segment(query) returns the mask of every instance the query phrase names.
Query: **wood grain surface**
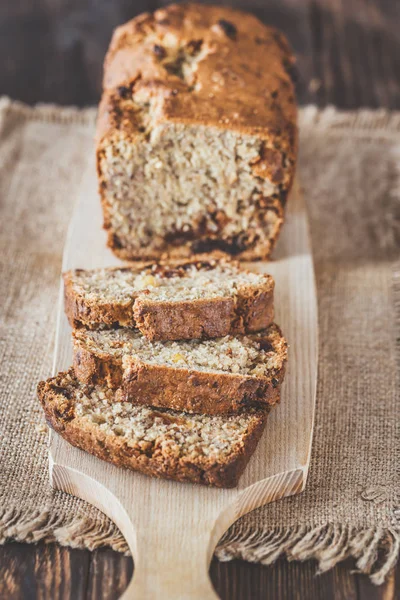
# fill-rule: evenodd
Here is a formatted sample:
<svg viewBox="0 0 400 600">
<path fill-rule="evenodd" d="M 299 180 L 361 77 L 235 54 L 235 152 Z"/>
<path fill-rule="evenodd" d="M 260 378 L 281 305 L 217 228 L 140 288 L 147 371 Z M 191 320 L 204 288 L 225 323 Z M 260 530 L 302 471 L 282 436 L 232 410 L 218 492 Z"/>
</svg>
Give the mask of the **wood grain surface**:
<svg viewBox="0 0 400 600">
<path fill-rule="evenodd" d="M 315 280 L 306 206 L 300 186 L 295 180 L 285 216 L 285 226 L 280 236 L 272 262 L 244 263 L 248 268 L 257 272 L 270 273 L 275 279 L 275 316 L 289 344 L 289 359 L 279 405 L 270 413 L 265 431 L 236 488 L 232 489 L 214 489 L 191 484 L 182 485 L 119 469 L 73 447 L 52 430 L 50 434 L 50 477 L 53 487 L 79 497 L 96 506 L 116 523 L 125 538 L 137 565 L 137 571 L 123 597 L 154 600 L 196 600 L 217 599 L 208 578 L 208 569 L 215 545 L 232 523 L 251 510 L 284 497 L 299 493 L 305 488 L 310 460 L 315 406 L 318 354 L 318 324 Z M 121 264 L 106 246 L 105 233 L 101 226 L 102 213 L 98 197 L 95 165 L 93 161 L 82 180 L 68 232 L 64 250 L 62 270 L 105 267 Z M 64 311 L 63 288 L 61 284 L 54 359 L 53 374 L 68 369 L 72 361 L 71 329 Z"/>
<path fill-rule="evenodd" d="M 0 598 L 10 600 L 116 600 L 126 587 L 133 571 L 131 558 L 122 556 L 111 550 L 103 549 L 92 552 L 85 550 L 73 550 L 54 544 L 47 545 L 42 543 L 35 545 L 13 543 L 0 548 Z M 364 576 L 353 573 L 354 564 L 347 560 L 325 574 L 317 575 L 317 568 L 314 562 L 303 563 L 280 560 L 272 567 L 238 561 L 223 563 L 213 559 L 210 570 L 211 579 L 222 600 L 374 600 L 391 600 L 399 595 L 400 587 L 400 569 L 392 575 L 385 586 L 375 587 Z"/>
<path fill-rule="evenodd" d="M 281 28 L 288 37 L 298 57 L 298 98 L 301 103 L 314 102 L 321 106 L 331 104 L 350 109 L 364 106 L 400 109 L 400 0 L 237 0 L 225 3 L 251 10 L 266 22 Z M 19 0 L 3 0 L 0 4 L 0 92 L 29 103 L 41 102 L 86 105 L 98 102 L 101 79 L 101 64 L 113 27 L 144 10 L 152 9 L 167 3 L 146 0 Z M 0 599 L 116 599 L 126 587 L 132 572 L 132 560 L 109 550 L 85 551 L 62 548 L 54 544 L 30 545 L 11 543 L 0 548 Z M 291 563 L 281 560 L 269 567 L 241 562 L 221 563 L 214 560 L 211 565 L 211 578 L 220 596 L 231 600 L 267 598 L 282 600 L 332 600 L 351 599 L 367 600 L 400 598 L 400 565 L 384 586 L 375 588 L 366 577 L 352 572 L 353 564 L 345 562 L 326 574 L 317 576 L 315 563 Z"/>
</svg>

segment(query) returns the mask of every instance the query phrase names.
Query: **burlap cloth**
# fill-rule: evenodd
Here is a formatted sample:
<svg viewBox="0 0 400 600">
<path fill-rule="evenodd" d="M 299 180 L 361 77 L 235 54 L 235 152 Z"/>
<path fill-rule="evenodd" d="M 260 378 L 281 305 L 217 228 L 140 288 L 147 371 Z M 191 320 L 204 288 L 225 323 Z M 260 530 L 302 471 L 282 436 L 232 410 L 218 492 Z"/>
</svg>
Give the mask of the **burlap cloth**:
<svg viewBox="0 0 400 600">
<path fill-rule="evenodd" d="M 323 571 L 348 556 L 355 556 L 359 570 L 370 573 L 373 581 L 379 584 L 396 561 L 400 538 L 399 475 L 399 418 L 397 395 L 396 329 L 400 320 L 400 225 L 400 114 L 367 111 L 344 113 L 307 107 L 300 114 L 301 146 L 300 173 L 310 214 L 318 290 L 320 330 L 320 363 L 315 434 L 310 475 L 305 493 L 261 508 L 236 523 L 219 544 L 216 555 L 225 560 L 236 557 L 270 564 L 282 553 L 293 559 L 317 558 Z M 36 383 L 51 374 L 60 268 L 66 230 L 81 181 L 92 154 L 95 111 L 47 107 L 29 108 L 3 98 L 0 103 L 1 289 L 1 410 L 0 539 L 32 542 L 40 539 L 53 540 L 76 547 L 95 548 L 105 544 L 126 552 L 126 544 L 115 526 L 101 513 L 76 498 L 49 489 L 46 428 L 35 395 Z"/>
</svg>

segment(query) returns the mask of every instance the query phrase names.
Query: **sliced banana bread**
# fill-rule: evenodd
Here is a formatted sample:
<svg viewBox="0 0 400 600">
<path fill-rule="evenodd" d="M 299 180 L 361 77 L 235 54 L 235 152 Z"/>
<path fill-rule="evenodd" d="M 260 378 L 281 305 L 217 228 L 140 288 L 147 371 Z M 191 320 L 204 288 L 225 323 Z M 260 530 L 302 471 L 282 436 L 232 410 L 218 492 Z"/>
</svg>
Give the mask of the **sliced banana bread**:
<svg viewBox="0 0 400 600">
<path fill-rule="evenodd" d="M 158 409 L 115 401 L 112 390 L 98 386 L 90 386 L 79 383 L 72 370 L 38 384 L 38 395 L 49 425 L 73 445 L 115 465 L 136 470 L 148 475 L 221 487 L 235 487 L 261 436 L 267 417 L 267 410 L 249 409 L 244 413 L 233 416 L 219 416 L 191 415 L 170 410 Z"/>
<path fill-rule="evenodd" d="M 242 269 L 234 262 L 205 259 L 201 261 L 190 261 L 178 264 L 137 266 L 93 270 L 87 271 L 79 269 L 64 273 L 65 293 L 65 309 L 72 327 L 86 326 L 90 328 L 119 326 L 136 327 L 150 340 L 169 340 L 220 337 L 230 334 L 253 332 L 267 327 L 273 320 L 273 300 L 274 282 L 272 276 L 253 273 Z"/>
<path fill-rule="evenodd" d="M 74 350 L 74 367 L 77 378 L 84 383 L 100 384 L 118 390 L 117 398 L 128 401 L 196 413 L 214 414 L 225 414 L 240 411 L 243 407 L 272 405 L 279 401 L 281 383 L 283 379 L 287 354 L 287 344 L 278 327 L 274 324 L 267 329 L 255 334 L 234 337 L 230 336 L 206 341 L 193 340 L 176 342 L 151 342 L 138 332 L 124 328 L 112 330 L 92 330 L 80 329 L 73 332 Z"/>
<path fill-rule="evenodd" d="M 97 127 L 97 161 L 100 192 L 109 246 L 123 259 L 158 259 L 163 255 L 182 257 L 218 249 L 247 261 L 268 257 L 278 236 L 283 220 L 284 205 L 293 180 L 297 150 L 296 106 L 293 80 L 294 58 L 285 37 L 278 31 L 261 23 L 255 16 L 226 7 L 207 6 L 203 4 L 175 4 L 141 15 L 115 30 L 105 61 L 103 91 Z"/>
</svg>

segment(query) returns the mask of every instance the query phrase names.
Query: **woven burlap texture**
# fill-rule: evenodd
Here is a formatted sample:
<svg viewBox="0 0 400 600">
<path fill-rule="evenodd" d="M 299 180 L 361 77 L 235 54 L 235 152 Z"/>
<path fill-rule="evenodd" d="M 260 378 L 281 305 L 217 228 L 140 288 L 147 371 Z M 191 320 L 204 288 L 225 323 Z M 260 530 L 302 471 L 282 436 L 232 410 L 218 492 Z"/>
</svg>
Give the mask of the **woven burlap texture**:
<svg viewBox="0 0 400 600">
<path fill-rule="evenodd" d="M 320 348 L 316 422 L 309 481 L 305 493 L 256 510 L 236 523 L 219 543 L 216 553 L 223 560 L 237 557 L 268 564 L 284 553 L 291 559 L 317 559 L 323 571 L 349 556 L 355 556 L 359 570 L 369 573 L 373 581 L 380 584 L 397 559 L 400 536 L 399 478 L 399 428 L 396 332 L 399 337 L 400 301 L 399 245 L 400 235 L 400 114 L 366 111 L 347 113 L 306 107 L 300 111 L 301 149 L 299 171 L 309 210 L 318 289 Z M 37 382 L 51 374 L 61 259 L 68 224 L 81 182 L 92 156 L 95 111 L 41 106 L 32 109 L 4 98 L 0 101 L 1 299 L 0 541 L 56 540 L 64 544 L 92 549 L 105 544 L 124 552 L 127 545 L 115 526 L 101 513 L 76 498 L 50 490 L 48 476 L 46 427 L 35 394 Z"/>
</svg>

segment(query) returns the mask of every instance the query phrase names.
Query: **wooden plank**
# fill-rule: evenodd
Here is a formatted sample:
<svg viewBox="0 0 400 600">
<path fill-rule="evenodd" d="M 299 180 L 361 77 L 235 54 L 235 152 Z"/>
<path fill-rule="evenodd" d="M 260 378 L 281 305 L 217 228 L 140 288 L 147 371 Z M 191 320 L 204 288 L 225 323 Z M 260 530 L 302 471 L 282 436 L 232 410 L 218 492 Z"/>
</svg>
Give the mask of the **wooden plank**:
<svg viewBox="0 0 400 600">
<path fill-rule="evenodd" d="M 267 566 L 246 563 L 242 561 L 233 561 L 229 563 L 220 563 L 213 561 L 211 568 L 211 578 L 221 598 L 251 599 L 272 598 L 276 600 L 358 600 L 356 577 L 349 571 L 353 565 L 351 561 L 339 565 L 325 574 L 317 575 L 317 566 L 313 560 L 306 563 L 294 562 L 290 563 L 280 558 L 275 565 Z"/>
<path fill-rule="evenodd" d="M 400 3 L 389 0 L 311 0 L 309 4 L 310 29 L 312 38 L 312 47 L 314 78 L 319 84 L 316 88 L 310 87 L 308 101 L 313 101 L 322 106 L 333 104 L 340 108 L 356 108 L 360 106 L 398 108 L 400 104 L 400 37 L 398 33 L 398 25 L 400 21 Z"/>
<path fill-rule="evenodd" d="M 60 600 L 64 597 L 73 596 L 78 600 L 84 600 L 86 593 L 87 577 L 87 573 L 90 557 L 88 552 L 81 553 L 81 552 L 74 550 L 67 552 L 61 547 L 57 545 L 44 546 L 41 553 L 35 553 L 34 572 L 34 579 L 36 586 L 36 592 L 35 596 L 43 600 Z"/>
<path fill-rule="evenodd" d="M 100 549 L 90 554 L 90 565 L 88 575 L 88 584 L 87 593 L 85 597 L 88 600 L 113 600 L 120 597 L 127 587 L 133 572 L 133 562 L 131 557 L 123 556 L 109 549 Z"/>
<path fill-rule="evenodd" d="M 355 577 L 358 591 L 358 598 L 362 600 L 364 599 L 373 600 L 399 600 L 400 596 L 400 562 L 399 562 L 396 569 L 389 575 L 385 584 L 380 586 L 372 586 L 368 578 L 364 576 L 356 573 Z"/>
<path fill-rule="evenodd" d="M 49 598 L 60 600 L 116 600 L 124 591 L 132 575 L 133 569 L 132 559 L 109 549 L 100 549 L 92 552 L 61 547 L 56 544 L 25 544 L 11 543 L 0 547 L 0 598 L 7 600 L 32 600 Z M 399 598 L 400 565 L 384 585 L 378 587 L 373 585 L 367 576 L 354 573 L 354 563 L 348 560 L 326 573 L 318 576 L 316 562 L 310 561 L 305 563 L 291 562 L 281 559 L 271 566 L 252 564 L 237 560 L 225 563 L 213 559 L 210 569 L 210 577 L 215 588 L 222 600 L 264 600 L 268 598 L 276 600 L 394 600 Z M 37 569 L 38 562 L 42 566 Z"/>
<path fill-rule="evenodd" d="M 215 597 L 209 583 L 207 573 L 214 546 L 231 523 L 247 512 L 276 499 L 302 491 L 307 478 L 313 426 L 317 369 L 317 309 L 313 266 L 305 207 L 300 189 L 295 186 L 288 209 L 285 226 L 273 262 L 248 265 L 258 271 L 271 272 L 276 280 L 275 306 L 277 322 L 281 325 L 290 345 L 290 358 L 282 394 L 282 402 L 271 414 L 264 434 L 237 488 L 233 490 L 219 490 L 158 480 L 116 468 L 72 447 L 55 433 L 51 433 L 50 458 L 52 483 L 55 487 L 83 498 L 98 507 L 115 521 L 125 536 L 133 554 L 138 560 L 138 572 L 128 594 L 138 593 L 141 597 L 164 598 Z M 84 181 L 68 234 L 62 269 L 109 266 L 118 262 L 105 245 L 105 235 L 101 228 L 101 211 L 96 189 L 94 169 L 90 169 Z M 62 291 L 60 301 L 54 372 L 68 368 L 71 363 L 71 332 L 63 310 Z"/>
<path fill-rule="evenodd" d="M 67 549 L 55 544 L 43 544 L 33 545 L 12 543 L 0 548 L 0 598 L 7 600 L 29 600 L 39 598 L 43 600 L 60 600 L 64 598 L 70 598 L 76 600 L 84 600 L 86 596 L 87 577 L 89 573 L 90 551 Z"/>
</svg>

